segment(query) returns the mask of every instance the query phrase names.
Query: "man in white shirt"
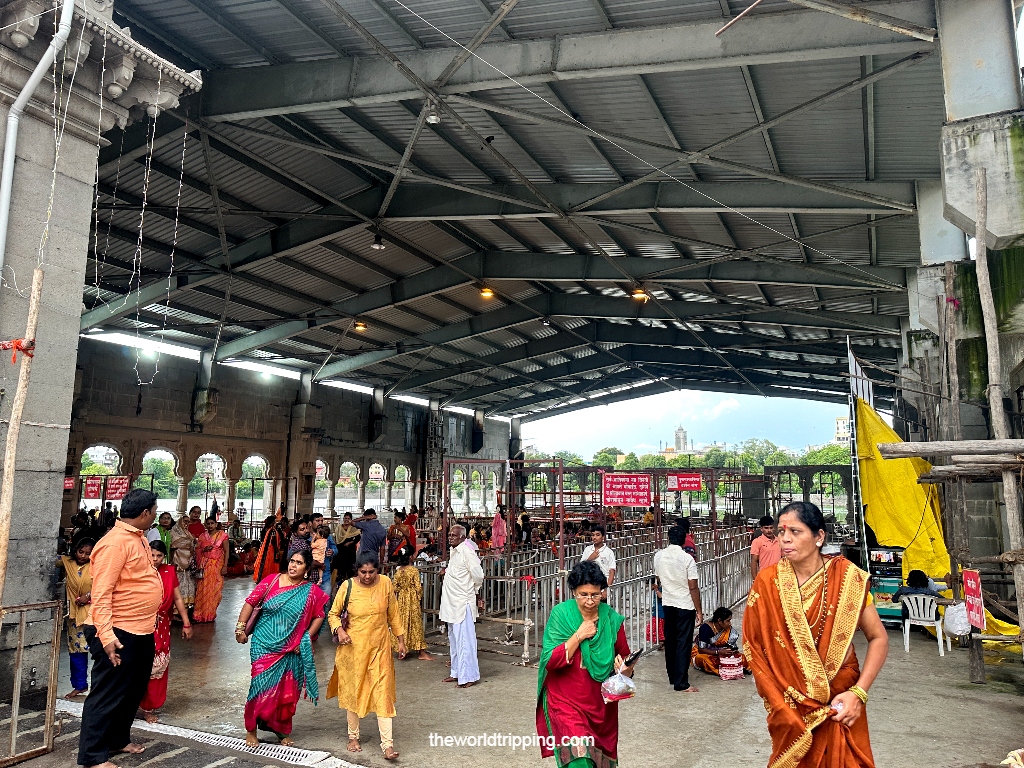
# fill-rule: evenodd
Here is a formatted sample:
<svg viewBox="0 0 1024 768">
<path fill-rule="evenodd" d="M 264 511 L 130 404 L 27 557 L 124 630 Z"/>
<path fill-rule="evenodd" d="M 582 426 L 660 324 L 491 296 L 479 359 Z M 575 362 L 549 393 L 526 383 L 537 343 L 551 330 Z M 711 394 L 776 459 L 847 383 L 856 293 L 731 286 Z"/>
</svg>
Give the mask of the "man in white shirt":
<svg viewBox="0 0 1024 768">
<path fill-rule="evenodd" d="M 609 588 L 614 580 L 616 568 L 616 559 L 613 551 L 606 543 L 605 527 L 598 525 L 594 525 L 591 530 L 591 538 L 592 544 L 582 552 L 581 562 L 590 560 L 597 562 L 607 580 Z"/>
<path fill-rule="evenodd" d="M 697 688 L 690 685 L 688 676 L 695 628 L 703 622 L 697 565 L 693 557 L 682 548 L 686 536 L 679 527 L 673 526 L 669 531 L 669 546 L 654 555 L 654 569 L 661 586 L 664 612 L 665 657 L 668 677 L 676 691 L 698 692 Z"/>
<path fill-rule="evenodd" d="M 475 621 L 482 603 L 476 595 L 483 584 L 483 573 L 480 560 L 467 538 L 465 528 L 458 524 L 451 526 L 448 537 L 450 546 L 449 561 L 444 573 L 439 615 L 440 620 L 448 623 L 448 634 L 451 656 L 451 674 L 442 682 L 457 682 L 459 688 L 468 688 L 480 680 L 480 674 L 477 653 L 477 638 L 475 632 Z"/>
</svg>

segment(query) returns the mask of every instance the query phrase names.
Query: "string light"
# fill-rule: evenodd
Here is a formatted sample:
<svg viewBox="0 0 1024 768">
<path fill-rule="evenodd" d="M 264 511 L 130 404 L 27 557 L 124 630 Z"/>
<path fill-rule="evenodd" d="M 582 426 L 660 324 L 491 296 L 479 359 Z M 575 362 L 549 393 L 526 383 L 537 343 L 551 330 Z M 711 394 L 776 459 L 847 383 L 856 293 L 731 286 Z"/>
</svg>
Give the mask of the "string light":
<svg viewBox="0 0 1024 768">
<path fill-rule="evenodd" d="M 641 287 L 637 286 L 632 290 L 631 294 L 632 298 L 643 302 L 647 302 L 650 297 L 648 293 Z"/>
<path fill-rule="evenodd" d="M 374 236 L 373 242 L 370 246 L 371 249 L 376 250 L 384 250 L 386 247 L 380 234 Z"/>
<path fill-rule="evenodd" d="M 480 296 L 485 299 L 489 299 L 493 298 L 495 294 L 494 290 L 486 286 L 480 287 Z"/>
<path fill-rule="evenodd" d="M 353 330 L 361 333 L 367 331 L 367 326 L 365 322 L 361 321 L 356 321 L 353 326 Z"/>
</svg>

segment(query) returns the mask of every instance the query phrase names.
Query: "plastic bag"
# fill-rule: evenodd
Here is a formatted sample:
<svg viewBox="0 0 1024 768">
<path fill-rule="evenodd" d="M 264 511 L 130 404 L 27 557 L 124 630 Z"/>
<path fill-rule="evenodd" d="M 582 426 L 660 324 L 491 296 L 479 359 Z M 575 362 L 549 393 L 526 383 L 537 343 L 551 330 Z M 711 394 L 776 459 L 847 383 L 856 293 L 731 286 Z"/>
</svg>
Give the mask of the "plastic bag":
<svg viewBox="0 0 1024 768">
<path fill-rule="evenodd" d="M 636 686 L 632 679 L 624 675 L 620 671 L 608 678 L 602 683 L 601 690 L 605 704 L 631 698 L 636 695 Z"/>
<path fill-rule="evenodd" d="M 943 630 L 945 634 L 954 637 L 970 634 L 971 628 L 968 618 L 966 603 L 958 603 L 946 607 L 943 616 Z"/>
</svg>

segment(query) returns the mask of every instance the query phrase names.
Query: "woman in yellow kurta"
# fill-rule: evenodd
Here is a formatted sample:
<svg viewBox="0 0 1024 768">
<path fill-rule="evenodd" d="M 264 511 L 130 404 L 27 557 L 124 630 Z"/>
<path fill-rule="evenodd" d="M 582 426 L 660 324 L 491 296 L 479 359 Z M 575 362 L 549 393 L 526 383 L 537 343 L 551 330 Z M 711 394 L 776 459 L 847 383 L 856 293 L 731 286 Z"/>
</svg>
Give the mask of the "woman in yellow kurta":
<svg viewBox="0 0 1024 768">
<path fill-rule="evenodd" d="M 423 589 L 419 570 L 411 564 L 411 548 L 405 547 L 398 552 L 397 559 L 399 567 L 394 576 L 393 585 L 401 617 L 401 624 L 404 629 L 406 650 L 408 654 L 417 651 L 419 660 L 432 661 L 433 657 L 426 651 L 427 645 L 425 639 L 421 601 Z M 393 651 L 398 651 L 397 638 L 392 636 L 392 647 Z"/>
<path fill-rule="evenodd" d="M 72 691 L 65 696 L 66 699 L 74 699 L 88 690 L 88 643 L 84 635 L 83 625 L 90 623 L 92 578 L 90 557 L 93 546 L 93 539 L 83 538 L 73 543 L 72 556 L 62 556 L 57 565 L 65 570 L 66 578 L 66 591 L 68 607 L 67 626 L 68 645 L 70 660 Z"/>
<path fill-rule="evenodd" d="M 342 583 L 328 616 L 329 625 L 338 642 L 333 673 L 328 686 L 327 699 L 337 696 L 340 708 L 347 710 L 348 749 L 351 753 L 361 751 L 359 740 L 359 720 L 370 712 L 376 713 L 381 739 L 381 746 L 385 759 L 394 760 L 400 755 L 393 747 L 392 720 L 395 716 L 396 689 L 394 664 L 388 630 L 396 636 L 399 657 L 404 658 L 406 651 L 403 624 L 391 579 L 380 574 L 380 564 L 375 552 L 360 553 L 356 563 L 356 577 Z M 347 606 L 348 626 L 343 628 L 342 615 Z"/>
</svg>

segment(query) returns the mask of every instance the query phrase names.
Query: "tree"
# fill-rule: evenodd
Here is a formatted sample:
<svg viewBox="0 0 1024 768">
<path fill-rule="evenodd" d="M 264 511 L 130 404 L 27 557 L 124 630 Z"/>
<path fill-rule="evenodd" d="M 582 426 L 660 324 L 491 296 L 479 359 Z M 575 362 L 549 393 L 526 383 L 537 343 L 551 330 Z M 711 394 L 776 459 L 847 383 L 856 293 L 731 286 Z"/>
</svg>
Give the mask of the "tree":
<svg viewBox="0 0 1024 768">
<path fill-rule="evenodd" d="M 796 457 L 784 449 L 777 446 L 769 440 L 761 439 L 749 439 L 740 444 L 740 451 L 738 457 L 739 463 L 754 472 L 761 473 L 766 465 L 788 465 L 796 462 Z"/>
<path fill-rule="evenodd" d="M 82 476 L 97 475 L 111 475 L 112 471 L 107 467 L 100 464 L 94 463 L 87 453 L 83 453 L 81 463 L 81 469 L 80 473 Z"/>
<path fill-rule="evenodd" d="M 556 451 L 553 455 L 554 457 L 562 460 L 565 467 L 580 467 L 585 466 L 585 462 L 582 457 L 575 453 L 567 450 Z"/>
<path fill-rule="evenodd" d="M 662 468 L 667 466 L 667 462 L 665 458 L 659 454 L 645 454 L 639 457 L 639 462 L 642 468 Z"/>
<path fill-rule="evenodd" d="M 722 468 L 726 466 L 731 457 L 724 449 L 714 446 L 705 451 L 704 460 L 705 466 L 710 467 Z"/>
<path fill-rule="evenodd" d="M 639 470 L 642 468 L 640 460 L 634 452 L 630 452 L 622 463 L 619 468 L 626 470 Z"/>
<path fill-rule="evenodd" d="M 811 449 L 799 457 L 798 463 L 805 465 L 849 465 L 851 462 L 851 450 L 849 446 L 844 446 L 836 444 L 829 444 L 820 447 Z"/>
<path fill-rule="evenodd" d="M 174 465 L 173 460 L 150 456 L 145 458 L 143 464 L 143 473 L 136 479 L 135 487 L 150 488 L 150 478 L 144 475 L 152 475 L 152 490 L 158 499 L 171 499 L 177 497 L 177 479 L 174 474 Z"/>
<path fill-rule="evenodd" d="M 615 447 L 607 447 L 601 449 L 594 454 L 591 464 L 595 466 L 607 466 L 616 467 L 618 456 L 622 454 L 621 450 Z"/>
</svg>

